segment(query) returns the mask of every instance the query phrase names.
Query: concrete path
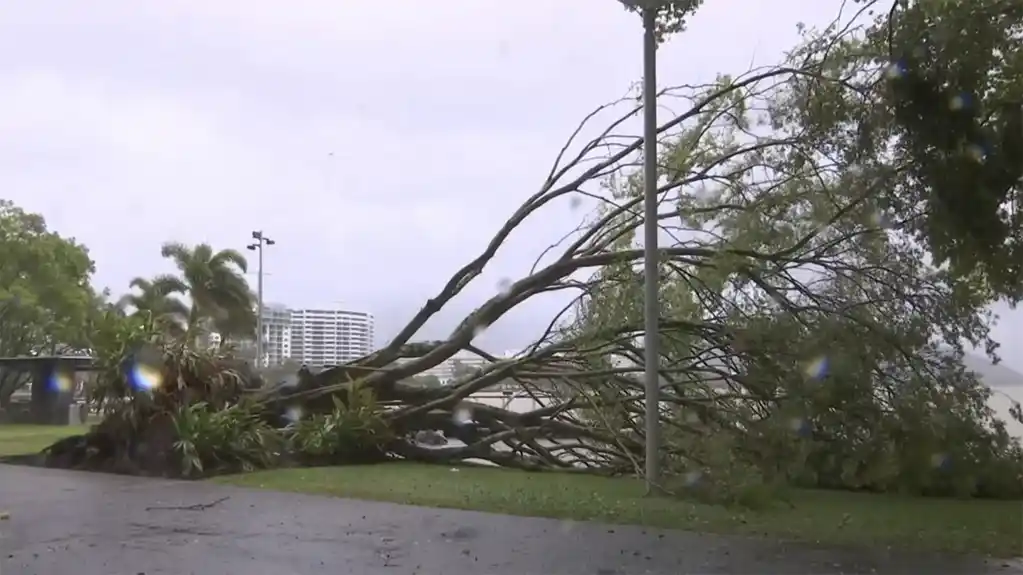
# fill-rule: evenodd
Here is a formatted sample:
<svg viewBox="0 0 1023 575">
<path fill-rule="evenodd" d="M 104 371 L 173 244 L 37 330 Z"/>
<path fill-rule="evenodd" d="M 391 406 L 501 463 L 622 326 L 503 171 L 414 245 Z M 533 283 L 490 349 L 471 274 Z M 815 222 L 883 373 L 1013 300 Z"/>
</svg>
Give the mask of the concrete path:
<svg viewBox="0 0 1023 575">
<path fill-rule="evenodd" d="M 0 465 L 0 510 L 10 512 L 10 519 L 0 522 L 0 575 L 326 575 L 504 575 L 763 574 L 916 573 L 937 572 L 949 574 L 1023 573 L 1021 569 L 998 562 L 898 556 L 883 552 L 853 553 L 738 538 L 433 509 L 233 488 L 199 483 L 165 481 Z"/>
</svg>

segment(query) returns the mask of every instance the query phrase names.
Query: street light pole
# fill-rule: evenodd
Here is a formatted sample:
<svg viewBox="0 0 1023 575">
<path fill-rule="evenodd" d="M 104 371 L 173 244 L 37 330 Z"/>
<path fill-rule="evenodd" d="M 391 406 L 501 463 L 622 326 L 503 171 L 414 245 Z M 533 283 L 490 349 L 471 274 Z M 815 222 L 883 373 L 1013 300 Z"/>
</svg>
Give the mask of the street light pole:
<svg viewBox="0 0 1023 575">
<path fill-rule="evenodd" d="M 252 231 L 253 243 L 246 247 L 250 250 L 258 251 L 257 286 L 257 315 L 256 354 L 259 367 L 264 367 L 263 319 L 262 315 L 263 311 L 263 264 L 264 260 L 263 253 L 264 246 L 270 246 L 275 244 L 274 240 L 267 237 L 260 231 Z"/>
<path fill-rule="evenodd" d="M 645 411 L 645 481 L 648 494 L 658 491 L 660 475 L 660 411 L 659 340 L 659 282 L 658 215 L 657 122 L 657 93 L 656 71 L 657 42 L 656 31 L 658 12 L 664 8 L 672 8 L 673 3 L 668 0 L 620 0 L 630 11 L 639 12 L 643 23 L 643 67 L 642 90 L 643 120 L 643 188 L 644 222 L 643 228 L 644 246 L 643 294 L 644 302 L 644 385 Z"/>
<path fill-rule="evenodd" d="M 659 485 L 660 467 L 660 422 L 659 418 L 660 390 L 659 361 L 659 300 L 658 199 L 656 81 L 656 59 L 657 43 L 655 33 L 657 11 L 653 5 L 642 8 L 642 16 L 644 32 L 643 45 L 643 113 L 644 247 L 644 366 L 645 400 L 645 480 L 648 493 L 656 491 Z"/>
</svg>

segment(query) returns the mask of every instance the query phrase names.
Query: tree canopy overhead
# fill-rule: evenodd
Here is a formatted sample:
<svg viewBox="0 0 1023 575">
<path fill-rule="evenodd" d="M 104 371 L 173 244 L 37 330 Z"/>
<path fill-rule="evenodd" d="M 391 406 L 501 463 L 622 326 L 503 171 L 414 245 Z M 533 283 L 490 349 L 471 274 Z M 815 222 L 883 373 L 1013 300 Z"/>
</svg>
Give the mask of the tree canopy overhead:
<svg viewBox="0 0 1023 575">
<path fill-rule="evenodd" d="M 980 273 L 998 293 L 1016 300 L 1023 296 L 1023 228 L 1020 199 L 1023 189 L 1023 46 L 1023 4 L 1015 0 L 942 1 L 898 0 L 869 30 L 860 47 L 885 57 L 887 67 L 881 89 L 893 115 L 890 138 L 867 122 L 861 122 L 862 153 L 879 154 L 878 146 L 895 143 L 890 152 L 905 161 L 905 185 L 896 190 L 900 204 L 925 203 L 927 216 L 915 225 L 919 236 L 926 240 L 937 263 L 948 263 L 959 276 Z"/>
</svg>

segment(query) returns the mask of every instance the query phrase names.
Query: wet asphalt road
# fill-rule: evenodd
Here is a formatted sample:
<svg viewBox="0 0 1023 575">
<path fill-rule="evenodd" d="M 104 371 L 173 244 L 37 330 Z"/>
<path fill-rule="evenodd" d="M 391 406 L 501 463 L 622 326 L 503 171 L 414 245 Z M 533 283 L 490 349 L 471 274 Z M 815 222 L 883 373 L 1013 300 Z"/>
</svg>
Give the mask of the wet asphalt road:
<svg viewBox="0 0 1023 575">
<path fill-rule="evenodd" d="M 233 488 L 199 483 L 165 481 L 0 465 L 0 510 L 10 512 L 10 519 L 0 522 L 0 575 L 266 575 L 384 575 L 492 575 L 555 574 L 559 575 L 857 573 L 1023 573 L 1023 569 L 998 562 L 828 550 L 738 538 L 433 509 Z"/>
</svg>

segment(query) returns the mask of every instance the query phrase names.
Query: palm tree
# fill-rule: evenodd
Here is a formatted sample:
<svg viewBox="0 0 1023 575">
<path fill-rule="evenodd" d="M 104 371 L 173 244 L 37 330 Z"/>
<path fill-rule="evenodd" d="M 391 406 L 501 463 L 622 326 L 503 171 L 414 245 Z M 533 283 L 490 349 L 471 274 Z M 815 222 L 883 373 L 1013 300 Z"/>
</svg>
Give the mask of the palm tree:
<svg viewBox="0 0 1023 575">
<path fill-rule="evenodd" d="M 172 335 L 184 334 L 186 323 L 190 315 L 190 310 L 187 305 L 173 295 L 176 290 L 164 282 L 137 277 L 130 282 L 130 287 L 138 292 L 126 294 L 118 301 L 117 307 L 123 310 L 132 309 L 134 314 L 148 314 L 157 322 L 164 325 Z"/>
<path fill-rule="evenodd" d="M 243 274 L 247 271 L 247 260 L 239 251 L 228 249 L 215 252 L 209 244 L 203 243 L 190 248 L 184 244 L 173 242 L 163 245 L 161 252 L 164 257 L 172 260 L 179 271 L 181 276 L 166 275 L 155 278 L 153 283 L 169 293 L 183 293 L 193 301 L 187 324 L 190 333 L 195 334 L 198 329 L 211 328 L 219 333 L 225 340 L 231 338 L 251 339 L 255 337 L 256 319 L 254 304 L 254 296 Z"/>
</svg>

